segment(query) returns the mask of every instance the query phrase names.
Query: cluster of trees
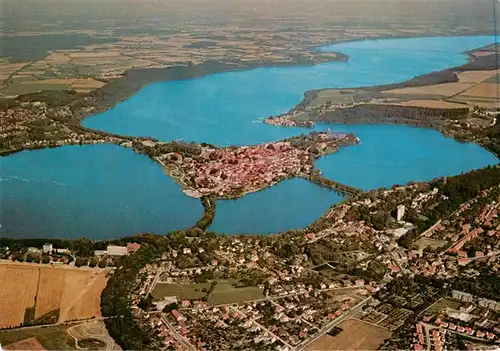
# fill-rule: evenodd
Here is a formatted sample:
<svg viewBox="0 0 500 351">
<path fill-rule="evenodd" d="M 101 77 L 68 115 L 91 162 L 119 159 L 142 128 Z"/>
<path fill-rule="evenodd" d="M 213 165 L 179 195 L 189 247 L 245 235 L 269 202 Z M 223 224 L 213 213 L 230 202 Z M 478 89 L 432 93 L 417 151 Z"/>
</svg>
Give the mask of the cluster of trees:
<svg viewBox="0 0 500 351">
<path fill-rule="evenodd" d="M 204 207 L 204 212 L 203 216 L 199 219 L 193 227 L 193 230 L 197 228 L 202 231 L 205 231 L 212 223 L 214 219 L 216 211 L 216 202 L 215 197 L 211 196 L 205 196 L 201 198 L 201 200 Z"/>
<path fill-rule="evenodd" d="M 363 120 L 392 119 L 396 121 L 399 119 L 412 119 L 421 120 L 422 125 L 429 125 L 433 120 L 456 119 L 460 119 L 468 115 L 470 109 L 466 108 L 444 109 L 430 108 L 411 106 L 381 105 L 365 104 L 326 112 L 321 116 L 321 120 L 328 121 L 339 122 L 337 121 L 347 122 L 359 119 Z"/>
<path fill-rule="evenodd" d="M 362 192 L 362 191 L 356 188 L 334 181 L 324 177 L 321 174 L 318 170 L 314 170 L 310 173 L 309 180 L 317 184 L 334 190 L 338 192 L 342 195 L 356 195 Z"/>
<path fill-rule="evenodd" d="M 163 154 L 170 153 L 177 153 L 183 156 L 196 156 L 200 155 L 202 151 L 202 147 L 198 144 L 194 142 L 187 143 L 180 141 L 176 141 L 168 143 L 162 144 L 157 144 L 154 146 L 147 146 L 139 142 L 135 141 L 133 144 L 133 148 L 139 152 L 146 154 L 150 157 L 155 157 Z"/>
<path fill-rule="evenodd" d="M 478 296 L 500 301 L 500 279 L 497 273 L 491 271 L 490 267 L 485 265 L 480 268 L 478 276 L 472 277 L 458 277 L 451 281 L 451 285 L 454 289 L 466 292 Z"/>
<path fill-rule="evenodd" d="M 36 102 L 38 101 L 46 103 L 48 106 L 57 107 L 65 106 L 70 104 L 78 98 L 78 94 L 73 90 L 51 90 L 47 91 L 44 91 L 17 96 L 17 101 L 22 102 Z"/>
<path fill-rule="evenodd" d="M 119 262 L 119 268 L 115 270 L 101 296 L 101 312 L 104 317 L 113 317 L 105 320 L 108 331 L 115 341 L 124 349 L 132 350 L 159 349 L 161 345 L 161 340 L 156 340 L 156 334 L 147 323 L 139 325 L 133 316 L 129 296 L 135 286 L 134 282 L 139 275 L 140 269 L 151 262 L 170 247 L 170 241 L 168 237 L 143 236 L 141 244 L 142 246 L 138 252 L 129 256 L 123 256 Z"/>
<path fill-rule="evenodd" d="M 500 167 L 496 166 L 489 166 L 485 168 L 469 172 L 464 174 L 439 180 L 431 183 L 431 187 L 438 187 L 441 194 L 445 195 L 447 199 L 443 200 L 437 205 L 424 211 L 425 215 L 434 220 L 450 214 L 457 209 L 462 204 L 478 196 L 483 191 L 500 184 Z"/>
<path fill-rule="evenodd" d="M 451 286 L 442 280 L 434 277 L 428 277 L 417 275 L 413 277 L 408 274 L 397 277 L 387 284 L 384 289 L 377 293 L 377 298 L 384 302 L 390 303 L 398 307 L 410 309 L 417 314 L 422 311 L 441 297 L 450 293 L 451 291 Z M 421 302 L 417 304 L 416 295 L 420 298 Z M 400 301 L 406 301 L 402 306 Z"/>
</svg>

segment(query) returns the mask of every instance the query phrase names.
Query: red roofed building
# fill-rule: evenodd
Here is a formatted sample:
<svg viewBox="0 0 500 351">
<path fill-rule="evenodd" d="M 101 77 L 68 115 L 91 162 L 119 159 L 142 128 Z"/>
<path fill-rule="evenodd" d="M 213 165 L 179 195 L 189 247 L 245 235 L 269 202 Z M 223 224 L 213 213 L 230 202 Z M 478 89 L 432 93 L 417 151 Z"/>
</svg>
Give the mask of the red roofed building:
<svg viewBox="0 0 500 351">
<path fill-rule="evenodd" d="M 137 243 L 127 243 L 127 250 L 130 255 L 130 253 L 134 253 L 136 252 L 140 249 L 141 245 Z"/>
<path fill-rule="evenodd" d="M 470 263 L 470 259 L 468 258 L 458 258 L 458 260 L 457 260 L 459 265 L 468 265 L 466 264 Z"/>
<path fill-rule="evenodd" d="M 184 319 L 184 318 L 178 311 L 174 309 L 174 310 L 171 311 L 172 316 L 173 316 L 176 321 L 180 321 Z"/>
<path fill-rule="evenodd" d="M 392 272 L 399 272 L 400 270 L 400 268 L 398 266 L 394 265 L 389 265 L 389 267 L 388 267 L 391 271 Z"/>
</svg>

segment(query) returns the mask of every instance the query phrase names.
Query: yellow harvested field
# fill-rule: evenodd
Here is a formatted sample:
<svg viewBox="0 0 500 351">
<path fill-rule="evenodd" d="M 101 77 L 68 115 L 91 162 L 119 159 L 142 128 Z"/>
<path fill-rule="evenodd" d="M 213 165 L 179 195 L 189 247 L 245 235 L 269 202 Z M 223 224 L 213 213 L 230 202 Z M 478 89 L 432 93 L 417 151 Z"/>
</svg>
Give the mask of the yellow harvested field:
<svg viewBox="0 0 500 351">
<path fill-rule="evenodd" d="M 479 57 L 488 56 L 493 54 L 493 52 L 489 51 L 476 51 L 475 53 L 474 51 L 474 56 Z"/>
<path fill-rule="evenodd" d="M 60 273 L 60 270 L 56 269 L 43 269 L 41 272 L 38 287 L 37 299 L 35 313 L 35 318 L 39 318 L 46 314 L 59 308 L 61 301 L 61 297 L 63 290 L 61 288 L 64 284 L 65 275 Z"/>
<path fill-rule="evenodd" d="M 459 83 L 480 83 L 492 77 L 497 73 L 500 72 L 500 71 L 467 71 L 465 72 L 461 72 L 457 74 L 457 75 L 459 79 Z"/>
<path fill-rule="evenodd" d="M 497 97 L 498 89 L 498 85 L 495 83 L 482 83 L 477 85 L 476 85 L 460 94 L 459 96 L 469 97 L 490 98 L 495 98 Z"/>
<path fill-rule="evenodd" d="M 103 57 L 108 58 L 113 57 L 117 57 L 121 56 L 121 53 L 116 51 L 109 51 L 105 52 L 74 52 L 69 54 L 72 58 L 76 59 L 95 58 L 101 58 Z"/>
<path fill-rule="evenodd" d="M 403 95 L 437 95 L 446 97 L 453 95 L 458 94 L 474 86 L 474 84 L 468 83 L 446 83 L 444 84 L 440 84 L 428 86 L 407 88 L 389 90 L 383 92 L 385 93 Z"/>
<path fill-rule="evenodd" d="M 66 321 L 78 319 L 86 319 L 100 316 L 100 296 L 107 283 L 107 277 L 103 274 L 97 274 L 94 280 L 87 282 L 87 288 L 82 295 L 78 295 L 68 313 L 64 319 Z"/>
<path fill-rule="evenodd" d="M 29 64 L 30 63 L 20 63 L 10 64 L 3 62 L 1 62 L 0 65 L 0 73 L 4 74 L 7 73 L 11 73 L 16 71 L 19 70 L 25 66 Z"/>
<path fill-rule="evenodd" d="M 308 347 L 308 351 L 339 350 L 376 350 L 383 341 L 391 336 L 391 333 L 387 330 L 377 326 L 365 323 L 361 321 L 352 319 L 342 322 L 339 326 L 342 330 L 339 334 L 334 337 L 329 335 L 325 335 L 316 341 Z"/>
<path fill-rule="evenodd" d="M 0 328 L 12 327 L 20 325 L 24 321 L 25 308 L 34 306 L 37 289 L 39 274 L 39 270 L 31 266 L 17 265 L 9 265 L 0 264 L 0 280 L 2 283 L 2 292 L 0 295 Z"/>
<path fill-rule="evenodd" d="M 74 78 L 67 78 L 65 79 L 51 79 L 39 80 L 35 83 L 42 84 L 65 84 L 69 85 L 73 84 L 78 80 Z"/>
<path fill-rule="evenodd" d="M 81 80 L 76 80 L 72 85 L 73 90 L 74 89 L 96 89 L 101 87 L 105 85 L 105 83 L 103 82 L 90 79 L 79 79 Z"/>
<path fill-rule="evenodd" d="M 451 109 L 469 107 L 463 104 L 450 102 L 439 100 L 410 100 L 402 102 L 395 103 L 391 103 L 391 105 L 406 106 L 411 106 L 428 108 Z"/>
<path fill-rule="evenodd" d="M 52 64 L 65 64 L 70 63 L 71 59 L 72 58 L 67 55 L 57 54 L 58 55 L 54 54 L 45 58 L 45 62 Z"/>
<path fill-rule="evenodd" d="M 0 328 L 18 326 L 22 324 L 24 320 L 26 308 L 34 308 L 34 318 L 37 319 L 49 313 L 59 311 L 58 322 L 96 317 L 100 316 L 100 294 L 106 285 L 107 279 L 106 272 L 102 270 L 90 269 L 79 269 L 67 266 L 53 267 L 47 265 L 0 262 L 0 279 L 3 283 L 3 291 L 0 295 Z"/>
<path fill-rule="evenodd" d="M 0 82 L 3 81 L 7 80 L 13 74 L 21 69 L 29 63 L 8 64 L 3 61 L 1 62 L 0 63 Z"/>
</svg>

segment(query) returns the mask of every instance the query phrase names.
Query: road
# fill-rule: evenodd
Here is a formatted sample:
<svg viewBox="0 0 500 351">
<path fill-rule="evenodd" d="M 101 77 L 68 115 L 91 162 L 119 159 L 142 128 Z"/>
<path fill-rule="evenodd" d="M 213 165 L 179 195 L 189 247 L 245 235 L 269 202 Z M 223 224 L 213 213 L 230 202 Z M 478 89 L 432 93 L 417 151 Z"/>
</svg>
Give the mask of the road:
<svg viewBox="0 0 500 351">
<path fill-rule="evenodd" d="M 177 341 L 183 345 L 186 350 L 192 350 L 196 351 L 197 349 L 184 337 L 177 332 L 177 331 L 165 317 L 164 314 L 161 314 L 161 319 L 162 321 L 169 330 L 171 334 Z"/>
<path fill-rule="evenodd" d="M 158 282 L 161 274 L 161 270 L 157 270 L 159 271 L 157 272 L 146 295 L 146 299 L 154 289 Z"/>
<path fill-rule="evenodd" d="M 93 321 L 85 323 L 76 325 L 71 327 L 67 329 L 67 333 L 75 340 L 75 345 L 77 349 L 82 350 L 88 350 L 78 345 L 78 341 L 89 339 L 95 339 L 100 341 L 104 343 L 105 345 L 104 351 L 116 350 L 120 350 L 121 348 L 115 344 L 114 340 L 110 337 L 105 326 L 102 322 L 96 321 Z"/>
<path fill-rule="evenodd" d="M 426 343 L 426 350 L 431 350 L 431 338 L 430 334 L 432 329 L 439 329 L 432 325 L 431 325 L 424 323 L 420 323 L 424 326 L 423 327 L 425 333 Z"/>
<path fill-rule="evenodd" d="M 371 297 L 368 297 L 356 305 L 352 308 L 345 314 L 340 316 L 329 323 L 324 327 L 317 333 L 310 338 L 304 341 L 298 346 L 298 350 L 305 350 L 313 343 L 320 338 L 326 334 L 333 328 L 345 320 L 349 319 L 359 312 L 362 308 L 364 306 L 371 300 Z"/>
<path fill-rule="evenodd" d="M 385 249 L 386 249 L 398 268 L 399 268 L 402 273 L 408 274 L 412 274 L 413 273 L 409 270 L 404 268 L 400 263 L 400 259 L 396 257 L 389 247 L 385 242 L 381 240 L 379 236 L 377 235 L 376 237 L 377 241 L 383 245 Z"/>
</svg>

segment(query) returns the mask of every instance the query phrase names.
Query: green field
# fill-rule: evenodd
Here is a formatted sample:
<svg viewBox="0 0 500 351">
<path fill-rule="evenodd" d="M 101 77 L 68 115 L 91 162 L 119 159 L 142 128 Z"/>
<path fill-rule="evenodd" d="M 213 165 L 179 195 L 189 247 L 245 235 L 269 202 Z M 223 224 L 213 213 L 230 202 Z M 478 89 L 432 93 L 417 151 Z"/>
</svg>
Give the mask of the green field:
<svg viewBox="0 0 500 351">
<path fill-rule="evenodd" d="M 439 300 L 434 304 L 426 311 L 428 311 L 432 313 L 438 313 L 445 309 L 446 308 L 458 309 L 462 304 L 461 302 L 448 298 L 443 298 Z"/>
<path fill-rule="evenodd" d="M 208 296 L 208 302 L 212 304 L 217 304 L 234 303 L 257 299 L 264 297 L 262 289 L 255 287 L 234 287 L 231 282 L 227 281 L 228 282 L 219 282 L 216 286 L 212 293 Z"/>
<path fill-rule="evenodd" d="M 32 83 L 28 82 L 26 83 L 15 83 L 4 89 L 0 91 L 0 94 L 6 96 L 14 96 L 26 94 L 40 91 L 49 90 L 66 90 L 71 86 L 68 84 L 54 84 L 40 83 L 34 82 Z"/>
<path fill-rule="evenodd" d="M 230 281 L 219 281 L 211 293 L 208 296 L 212 283 L 190 284 L 166 284 L 158 283 L 152 293 L 154 300 L 160 300 L 167 296 L 176 296 L 181 300 L 202 299 L 200 298 L 207 297 L 209 303 L 218 304 L 233 303 L 262 298 L 264 297 L 261 289 L 257 287 L 236 287 L 232 285 L 236 282 Z"/>
<path fill-rule="evenodd" d="M 0 343 L 4 346 L 22 340 L 29 338 L 34 337 L 48 350 L 76 350 L 75 346 L 74 339 L 66 333 L 67 326 L 51 326 L 47 327 L 41 327 L 31 328 L 15 329 L 0 331 Z"/>
<path fill-rule="evenodd" d="M 160 300 L 167 296 L 177 296 L 180 300 L 199 299 L 207 295 L 207 292 L 211 285 L 210 283 L 192 284 L 170 284 L 158 283 L 152 293 L 153 298 L 156 300 Z"/>
</svg>

